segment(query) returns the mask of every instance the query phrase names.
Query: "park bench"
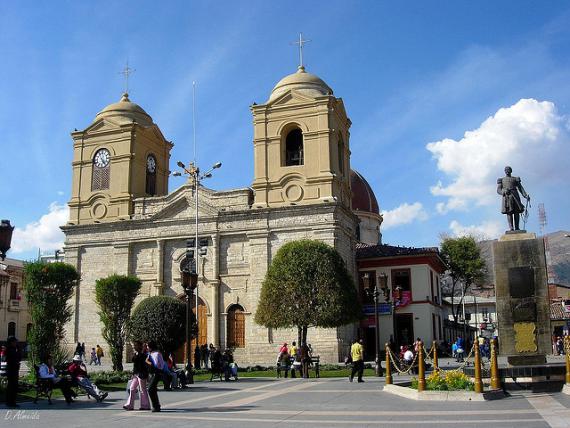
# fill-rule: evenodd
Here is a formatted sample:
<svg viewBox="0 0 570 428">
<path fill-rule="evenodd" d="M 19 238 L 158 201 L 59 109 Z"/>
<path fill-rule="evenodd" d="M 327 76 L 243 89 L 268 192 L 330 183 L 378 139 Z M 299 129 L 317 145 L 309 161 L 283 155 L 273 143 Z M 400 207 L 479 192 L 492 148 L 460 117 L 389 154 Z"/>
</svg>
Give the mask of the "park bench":
<svg viewBox="0 0 570 428">
<path fill-rule="evenodd" d="M 42 379 L 39 375 L 39 365 L 34 365 L 36 381 L 34 386 L 36 393 L 34 400 L 34 403 L 37 403 L 38 398 L 43 397 L 47 398 L 49 404 L 52 404 L 51 398 L 53 390 L 53 385 L 51 379 Z"/>
</svg>

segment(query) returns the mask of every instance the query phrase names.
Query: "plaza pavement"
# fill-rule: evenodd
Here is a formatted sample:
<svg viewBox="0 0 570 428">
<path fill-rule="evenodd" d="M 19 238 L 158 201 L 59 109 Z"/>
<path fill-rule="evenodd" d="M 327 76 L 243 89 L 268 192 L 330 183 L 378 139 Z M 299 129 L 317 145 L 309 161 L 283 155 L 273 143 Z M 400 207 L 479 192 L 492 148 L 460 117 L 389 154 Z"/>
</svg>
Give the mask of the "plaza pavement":
<svg viewBox="0 0 570 428">
<path fill-rule="evenodd" d="M 516 394 L 502 400 L 483 402 L 417 402 L 382 392 L 383 378 L 367 377 L 365 383 L 348 382 L 347 378 L 295 379 L 244 378 L 236 382 L 199 382 L 185 390 L 158 392 L 164 409 L 160 414 L 143 411 L 124 411 L 122 407 L 126 398 L 125 391 L 111 392 L 105 402 L 99 404 L 82 396 L 69 407 L 60 397 L 51 406 L 45 401 L 23 403 L 19 413 L 0 406 L 0 427 L 90 427 L 107 428 L 132 426 L 157 427 L 245 427 L 249 428 L 283 426 L 299 428 L 310 427 L 456 427 L 512 427 L 523 428 L 570 427 L 570 396 L 560 394 Z M 406 379 L 396 375 L 395 381 Z"/>
</svg>

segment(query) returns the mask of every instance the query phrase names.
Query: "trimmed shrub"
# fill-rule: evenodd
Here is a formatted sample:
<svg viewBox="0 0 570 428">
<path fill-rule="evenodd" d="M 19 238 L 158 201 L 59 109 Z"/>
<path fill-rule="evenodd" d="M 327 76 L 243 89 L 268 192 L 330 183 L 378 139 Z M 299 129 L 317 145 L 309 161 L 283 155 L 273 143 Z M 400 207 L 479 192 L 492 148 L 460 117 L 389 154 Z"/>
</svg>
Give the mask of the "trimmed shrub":
<svg viewBox="0 0 570 428">
<path fill-rule="evenodd" d="M 166 356 L 171 352 L 173 352 L 185 342 L 185 330 L 186 306 L 184 302 L 173 297 L 165 296 L 153 296 L 142 300 L 135 308 L 132 314 L 129 332 L 129 336 L 131 340 L 140 340 L 144 342 L 155 341 L 158 347 Z M 191 337 L 196 334 L 196 320 L 194 315 L 191 311 L 190 316 Z"/>
<path fill-rule="evenodd" d="M 126 341 L 132 307 L 141 287 L 141 281 L 137 278 L 132 276 L 116 275 L 111 276 L 97 280 L 95 289 L 96 293 L 95 299 L 100 309 L 98 313 L 101 321 L 103 325 L 102 332 L 103 337 L 109 346 L 113 366 L 113 370 L 123 371 L 123 363 L 122 359 L 124 347 Z"/>
<path fill-rule="evenodd" d="M 24 288 L 29 307 L 32 322 L 32 326 L 28 338 L 31 351 L 28 360 L 31 365 L 35 364 L 48 355 L 52 356 L 56 365 L 61 363 L 68 356 L 66 351 L 60 344 L 65 334 L 64 325 L 71 320 L 73 311 L 69 302 L 80 277 L 75 268 L 69 264 L 61 263 L 30 262 L 25 265 L 24 280 Z"/>
</svg>

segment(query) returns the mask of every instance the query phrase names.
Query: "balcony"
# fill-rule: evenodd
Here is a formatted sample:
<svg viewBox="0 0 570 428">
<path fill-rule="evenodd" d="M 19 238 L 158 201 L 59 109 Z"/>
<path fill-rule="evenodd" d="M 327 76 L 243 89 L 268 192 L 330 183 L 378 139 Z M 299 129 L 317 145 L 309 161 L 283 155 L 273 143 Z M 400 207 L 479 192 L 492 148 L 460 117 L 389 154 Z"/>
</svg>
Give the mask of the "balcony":
<svg viewBox="0 0 570 428">
<path fill-rule="evenodd" d="M 20 311 L 21 307 L 20 306 L 20 300 L 16 299 L 10 299 L 9 301 L 8 310 L 18 312 L 16 311 Z"/>
</svg>

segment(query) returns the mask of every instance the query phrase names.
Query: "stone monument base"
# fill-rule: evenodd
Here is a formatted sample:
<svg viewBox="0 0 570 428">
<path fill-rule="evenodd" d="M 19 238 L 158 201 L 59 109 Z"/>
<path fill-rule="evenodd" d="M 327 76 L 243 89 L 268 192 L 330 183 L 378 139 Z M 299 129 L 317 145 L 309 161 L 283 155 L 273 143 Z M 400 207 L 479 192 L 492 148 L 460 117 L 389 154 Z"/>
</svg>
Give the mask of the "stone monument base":
<svg viewBox="0 0 570 428">
<path fill-rule="evenodd" d="M 547 283 L 545 249 L 543 239 L 524 230 L 508 231 L 493 244 L 496 300 L 500 350 L 502 355 L 506 355 L 508 363 L 511 367 L 524 366 L 538 366 L 546 364 L 546 354 L 551 351 L 550 310 Z"/>
<path fill-rule="evenodd" d="M 514 366 L 527 366 L 542 365 L 546 363 L 546 355 L 542 354 L 535 355 L 507 355 L 507 364 Z"/>
</svg>

